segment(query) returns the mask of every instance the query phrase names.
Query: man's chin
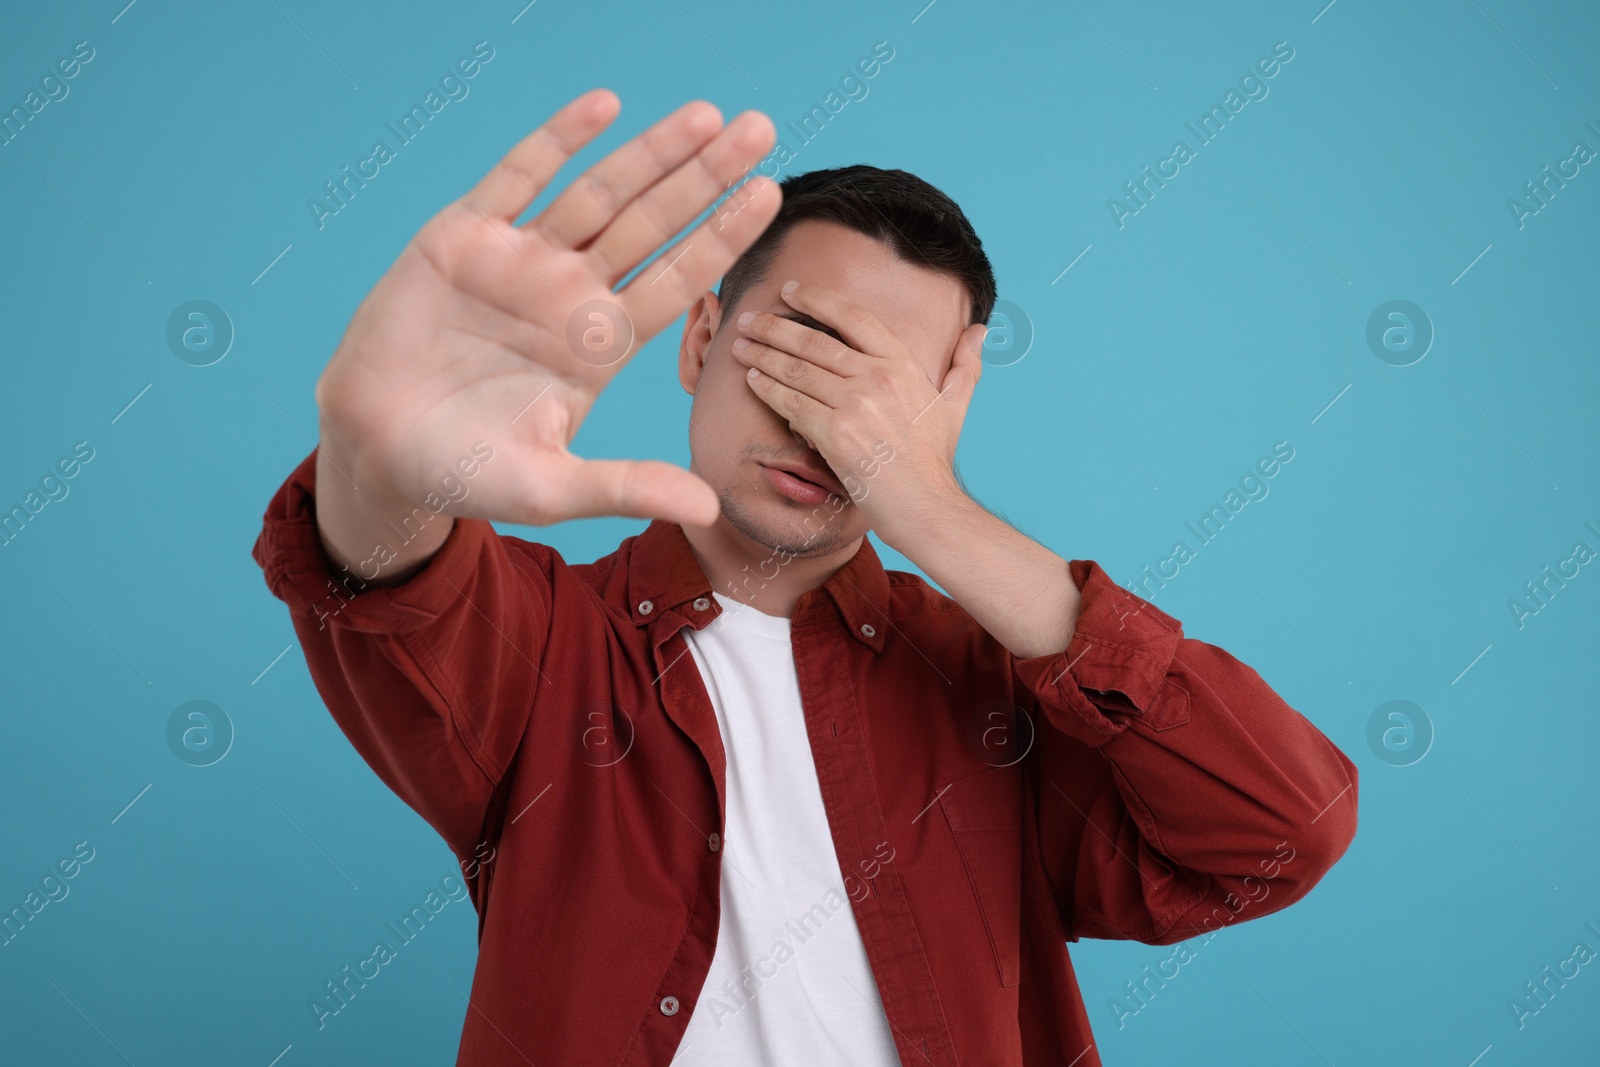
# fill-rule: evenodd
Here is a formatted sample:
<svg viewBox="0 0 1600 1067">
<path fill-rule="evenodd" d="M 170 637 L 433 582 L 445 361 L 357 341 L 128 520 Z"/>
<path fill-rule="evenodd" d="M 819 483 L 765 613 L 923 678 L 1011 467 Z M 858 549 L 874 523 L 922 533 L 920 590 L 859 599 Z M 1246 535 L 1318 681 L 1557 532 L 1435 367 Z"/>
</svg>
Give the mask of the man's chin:
<svg viewBox="0 0 1600 1067">
<path fill-rule="evenodd" d="M 828 505 L 809 506 L 772 494 L 741 493 L 729 490 L 724 493 L 722 499 L 722 515 L 732 529 L 754 544 L 770 551 L 798 558 L 811 558 L 827 555 L 851 539 L 844 518 L 852 510 L 848 501 L 838 512 L 832 511 Z M 761 496 L 760 500 L 748 500 L 751 495 Z"/>
</svg>

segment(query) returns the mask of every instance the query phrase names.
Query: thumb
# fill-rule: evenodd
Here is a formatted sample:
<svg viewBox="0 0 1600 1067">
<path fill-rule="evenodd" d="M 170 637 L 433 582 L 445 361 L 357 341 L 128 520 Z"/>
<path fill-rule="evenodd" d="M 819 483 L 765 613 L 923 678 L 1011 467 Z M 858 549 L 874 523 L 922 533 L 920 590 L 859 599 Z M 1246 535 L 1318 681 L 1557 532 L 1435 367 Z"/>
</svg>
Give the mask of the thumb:
<svg viewBox="0 0 1600 1067">
<path fill-rule="evenodd" d="M 987 324 L 971 324 L 959 338 L 953 354 L 952 364 L 940 387 L 945 399 L 955 410 L 959 420 L 964 420 L 969 405 L 982 371 L 982 347 L 987 330 Z"/>
<path fill-rule="evenodd" d="M 687 525 L 709 526 L 720 516 L 720 503 L 714 490 L 703 479 L 687 470 L 663 461 L 590 460 L 581 462 L 570 470 L 559 508 L 564 519 L 617 516 L 665 520 Z"/>
</svg>

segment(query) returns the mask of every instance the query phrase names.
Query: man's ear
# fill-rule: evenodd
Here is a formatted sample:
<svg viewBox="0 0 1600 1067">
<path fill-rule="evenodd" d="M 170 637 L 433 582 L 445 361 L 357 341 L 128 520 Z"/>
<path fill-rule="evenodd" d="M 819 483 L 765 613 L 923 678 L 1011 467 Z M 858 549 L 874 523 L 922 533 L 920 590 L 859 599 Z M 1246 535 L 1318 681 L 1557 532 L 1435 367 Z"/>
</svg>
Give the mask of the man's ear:
<svg viewBox="0 0 1600 1067">
<path fill-rule="evenodd" d="M 694 396 L 711 345 L 720 323 L 720 304 L 718 295 L 708 290 L 688 309 L 679 354 L 679 380 L 686 392 Z"/>
</svg>

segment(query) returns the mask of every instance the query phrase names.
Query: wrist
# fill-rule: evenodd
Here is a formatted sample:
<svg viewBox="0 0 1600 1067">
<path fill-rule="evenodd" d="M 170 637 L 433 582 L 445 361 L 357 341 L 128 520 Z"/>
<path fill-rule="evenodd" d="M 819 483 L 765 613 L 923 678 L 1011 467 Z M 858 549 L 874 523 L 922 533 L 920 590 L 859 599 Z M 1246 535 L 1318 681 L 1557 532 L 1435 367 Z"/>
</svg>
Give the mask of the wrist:
<svg viewBox="0 0 1600 1067">
<path fill-rule="evenodd" d="M 895 507 L 872 527 L 881 540 L 926 571 L 930 569 L 920 557 L 940 557 L 959 551 L 988 514 L 966 492 L 957 480 L 952 469 L 925 482 L 926 487 L 910 505 Z"/>
<path fill-rule="evenodd" d="M 378 586 L 399 584 L 421 569 L 449 537 L 455 522 L 449 514 L 434 514 L 396 492 L 382 492 L 369 478 L 356 473 L 356 464 L 346 455 L 342 457 L 324 443 L 318 446 L 313 507 L 316 524 L 324 552 L 333 565 L 359 571 L 368 584 Z M 362 478 L 358 487 L 351 479 Z"/>
</svg>

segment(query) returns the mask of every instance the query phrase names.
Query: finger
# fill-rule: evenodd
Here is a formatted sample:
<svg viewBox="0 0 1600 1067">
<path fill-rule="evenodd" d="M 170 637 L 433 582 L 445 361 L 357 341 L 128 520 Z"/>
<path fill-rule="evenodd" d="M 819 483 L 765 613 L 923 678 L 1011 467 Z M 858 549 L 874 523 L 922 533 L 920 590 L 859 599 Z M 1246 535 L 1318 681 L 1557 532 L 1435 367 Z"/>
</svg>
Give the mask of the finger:
<svg viewBox="0 0 1600 1067">
<path fill-rule="evenodd" d="M 865 306 L 833 290 L 791 280 L 782 287 L 781 295 L 788 304 L 835 328 L 850 347 L 865 354 L 884 356 L 897 351 L 898 341 L 894 334 Z"/>
<path fill-rule="evenodd" d="M 466 196 L 478 212 L 512 221 L 537 197 L 557 171 L 579 150 L 608 126 L 620 109 L 620 101 L 609 89 L 594 89 L 579 96 L 561 108 L 541 126 L 511 149 Z"/>
<path fill-rule="evenodd" d="M 952 407 L 956 413 L 958 425 L 963 422 L 982 371 L 982 346 L 988 327 L 984 324 L 973 324 L 966 329 L 958 340 L 953 356 L 952 365 L 941 384 L 941 395 Z"/>
<path fill-rule="evenodd" d="M 833 337 L 802 323 L 769 312 L 753 313 L 747 312 L 740 316 L 737 328 L 742 335 L 795 355 L 840 376 L 849 376 L 857 370 L 864 356 Z"/>
<path fill-rule="evenodd" d="M 626 207 L 592 244 L 590 254 L 598 262 L 600 273 L 614 283 L 668 241 L 722 195 L 772 148 L 776 134 L 770 119 L 755 110 L 740 115 L 690 159 Z M 744 193 L 739 189 L 729 200 L 734 200 Z"/>
<path fill-rule="evenodd" d="M 589 460 L 580 462 L 570 470 L 566 484 L 555 492 L 561 501 L 561 519 L 619 516 L 650 519 L 658 518 L 689 525 L 708 526 L 716 521 L 720 513 L 720 504 L 714 490 L 703 479 L 684 469 L 662 461 Z"/>
<path fill-rule="evenodd" d="M 776 215 L 782 197 L 777 184 L 762 176 L 752 177 L 710 217 L 660 256 L 661 266 L 653 265 L 633 279 L 618 295 L 632 321 L 640 345 L 660 331 L 703 294 L 756 239 Z"/>
<path fill-rule="evenodd" d="M 756 341 L 740 338 L 734 342 L 733 351 L 736 359 L 747 367 L 754 367 L 792 389 L 799 391 L 831 408 L 836 407 L 842 402 L 847 386 L 843 378 L 818 364 L 783 350 Z"/>
<path fill-rule="evenodd" d="M 721 113 L 707 101 L 699 100 L 686 104 L 616 150 L 566 188 L 544 211 L 526 225 L 539 231 L 560 247 L 573 248 L 583 245 L 610 224 L 634 199 L 699 151 L 723 128 Z"/>
<path fill-rule="evenodd" d="M 752 368 L 747 380 L 760 399 L 787 421 L 790 427 L 803 435 L 815 445 L 820 443 L 820 431 L 825 427 L 825 419 L 831 410 L 816 399 L 786 385 L 756 368 Z"/>
</svg>

